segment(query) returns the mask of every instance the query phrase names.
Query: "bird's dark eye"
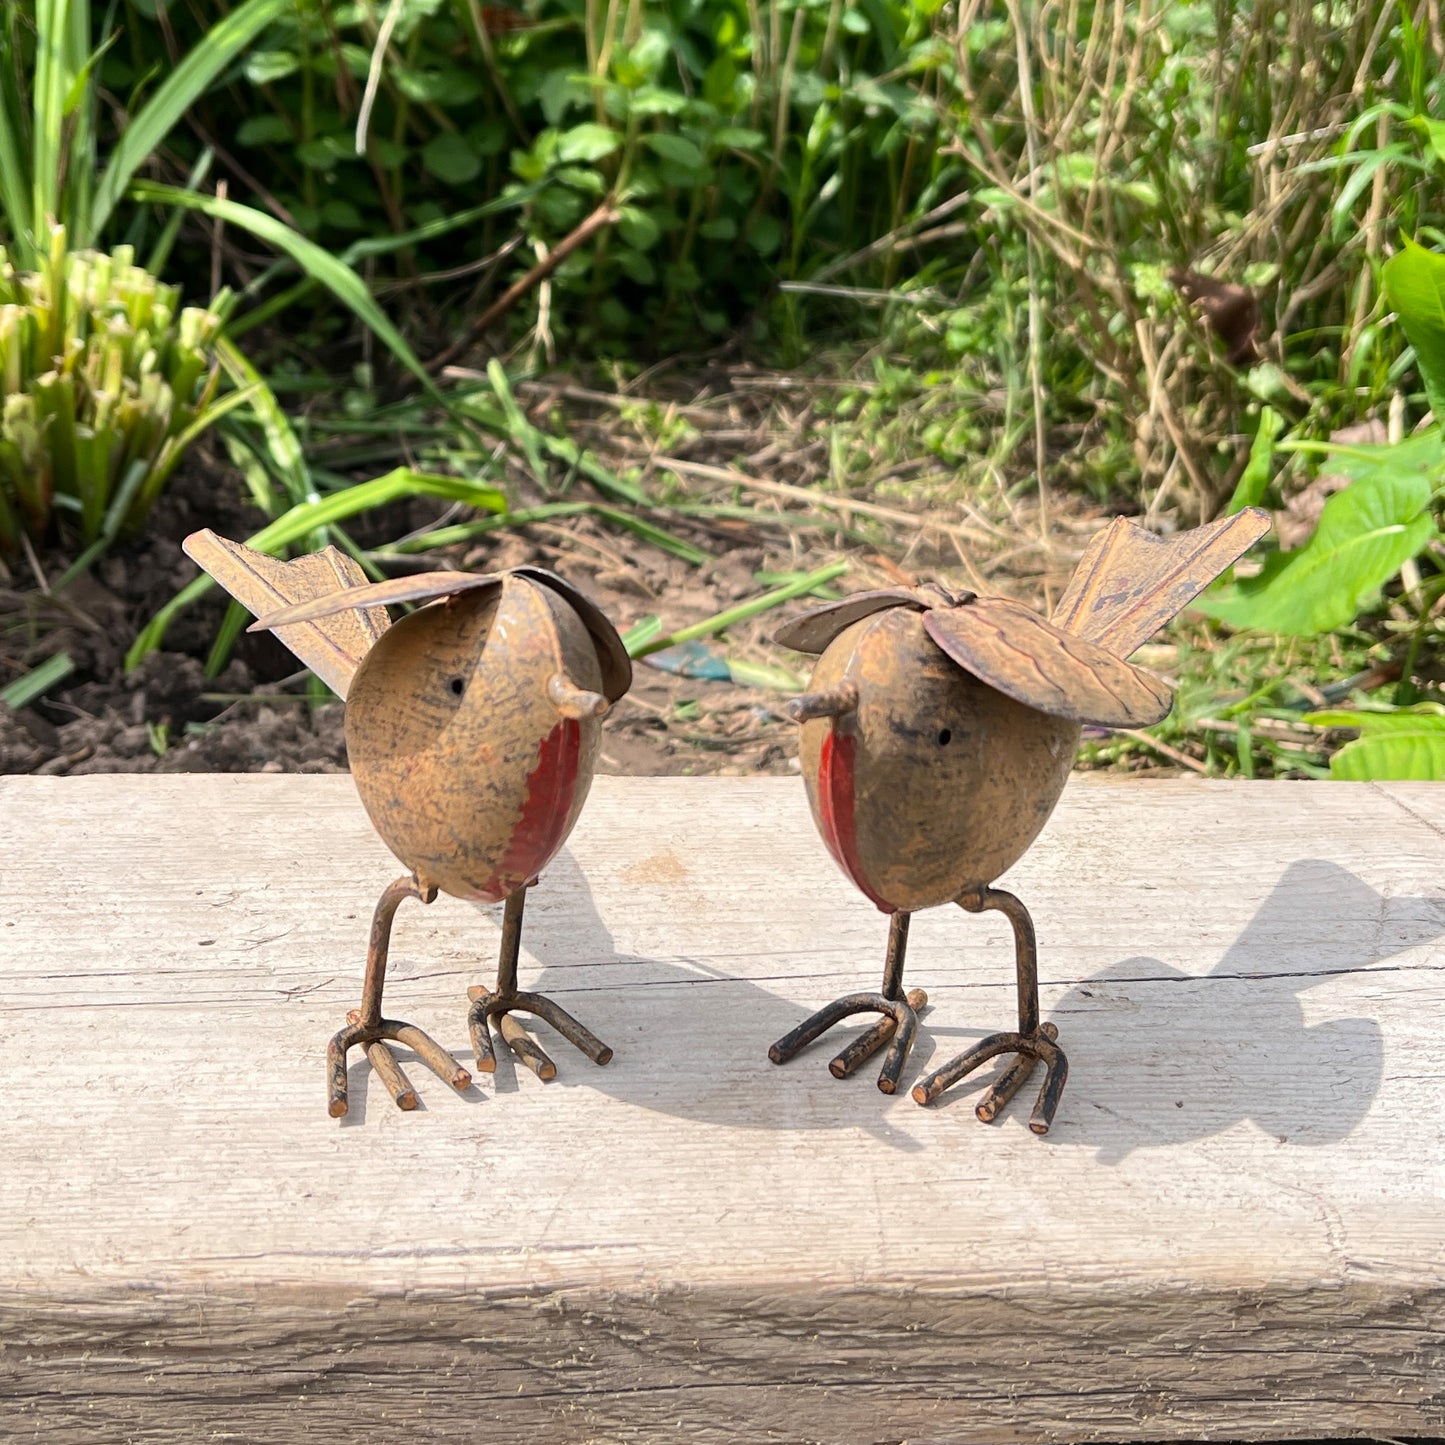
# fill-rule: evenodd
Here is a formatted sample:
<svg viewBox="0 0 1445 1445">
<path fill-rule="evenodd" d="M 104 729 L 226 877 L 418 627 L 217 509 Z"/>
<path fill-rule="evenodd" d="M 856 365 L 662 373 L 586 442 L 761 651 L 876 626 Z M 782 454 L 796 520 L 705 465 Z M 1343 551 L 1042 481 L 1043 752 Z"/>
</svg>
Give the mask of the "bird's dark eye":
<svg viewBox="0 0 1445 1445">
<path fill-rule="evenodd" d="M 453 677 L 449 683 L 449 688 L 452 694 L 457 697 L 461 697 L 465 690 L 465 680 L 461 677 Z"/>
<path fill-rule="evenodd" d="M 951 740 L 951 730 L 947 728 L 940 730 L 937 736 L 937 741 L 940 746 L 946 746 Z"/>
</svg>

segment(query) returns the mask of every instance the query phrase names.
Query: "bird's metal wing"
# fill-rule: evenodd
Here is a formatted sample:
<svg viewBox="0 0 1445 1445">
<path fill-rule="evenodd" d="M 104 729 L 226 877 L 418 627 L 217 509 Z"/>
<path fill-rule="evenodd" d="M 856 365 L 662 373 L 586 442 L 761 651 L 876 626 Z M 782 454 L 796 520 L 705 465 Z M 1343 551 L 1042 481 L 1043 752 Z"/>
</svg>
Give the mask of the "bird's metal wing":
<svg viewBox="0 0 1445 1445">
<path fill-rule="evenodd" d="M 825 604 L 785 623 L 773 635 L 773 640 L 782 645 L 804 653 L 821 654 L 837 635 L 853 624 L 879 611 L 901 606 L 923 611 L 930 605 L 910 589 L 897 588 L 861 592 L 838 601 Z"/>
<path fill-rule="evenodd" d="M 1087 640 L 1063 632 L 1022 605 L 1006 598 L 982 598 L 968 605 L 930 610 L 922 621 L 931 638 L 958 666 L 1012 699 L 1047 714 L 1071 721 L 1117 727 L 1143 727 L 1163 719 L 1173 701 L 1168 686 Z"/>
<path fill-rule="evenodd" d="M 282 629 L 298 622 L 309 622 L 355 609 L 383 608 L 390 604 L 432 600 L 482 588 L 501 589 L 503 577 L 497 574 L 476 574 L 442 571 L 392 579 L 378 583 L 369 583 L 314 597 L 260 617 L 248 630 L 257 631 Z"/>
<path fill-rule="evenodd" d="M 1169 538 L 1159 537 L 1121 516 L 1097 534 L 1081 560 L 1051 619 L 1056 628 L 1093 642 L 1118 657 L 1127 658 L 1196 597 L 1270 528 L 1268 513 L 1250 507 L 1233 516 Z"/>
<path fill-rule="evenodd" d="M 565 599 L 581 619 L 595 645 L 602 676 L 603 692 L 609 702 L 615 702 L 627 692 L 632 683 L 632 664 L 623 642 L 616 629 L 603 612 L 580 591 L 558 575 L 546 569 L 534 566 L 522 566 L 515 569 L 517 574 L 545 586 Z"/>
<path fill-rule="evenodd" d="M 258 617 L 295 603 L 363 588 L 367 578 L 357 563 L 334 547 L 290 561 L 277 559 L 204 529 L 190 535 L 183 542 L 184 551 L 242 605 Z M 390 622 L 383 608 L 362 606 L 360 610 L 349 610 L 321 623 L 301 622 L 278 631 L 278 639 L 343 699 L 359 664 Z"/>
</svg>

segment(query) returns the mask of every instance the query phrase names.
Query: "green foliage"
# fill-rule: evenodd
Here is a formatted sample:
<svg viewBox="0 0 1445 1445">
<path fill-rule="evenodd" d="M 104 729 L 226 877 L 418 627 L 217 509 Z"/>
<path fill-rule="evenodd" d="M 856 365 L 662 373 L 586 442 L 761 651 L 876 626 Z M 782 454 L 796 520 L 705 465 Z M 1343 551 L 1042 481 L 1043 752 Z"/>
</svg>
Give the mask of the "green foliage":
<svg viewBox="0 0 1445 1445">
<path fill-rule="evenodd" d="M 267 214 L 229 201 L 150 183 L 138 183 L 134 189 L 137 198 L 181 206 L 241 226 L 295 260 L 310 280 L 324 287 L 359 317 L 426 389 L 435 393 L 429 376 L 398 329 L 375 302 L 365 284 L 352 268 Z"/>
<path fill-rule="evenodd" d="M 554 317 L 591 340 L 669 344 L 726 329 L 766 298 L 775 283 L 847 255 L 934 205 L 963 174 L 943 153 L 950 104 L 957 106 L 951 47 L 936 26 L 934 0 L 884 0 L 862 7 L 812 3 L 758 6 L 751 0 L 680 0 L 622 7 L 585 0 L 538 0 L 523 14 L 458 0 L 397 0 L 385 6 L 292 0 L 227 91 L 201 101 L 199 113 L 209 133 L 234 133 L 247 174 L 267 177 L 267 200 L 311 240 L 336 251 L 357 234 L 393 234 L 441 217 L 477 196 L 529 192 L 521 222 L 526 243 L 507 264 L 518 275 L 562 240 L 609 193 L 622 203 L 619 224 L 566 259 L 552 279 Z M 158 42 L 145 33 L 104 56 L 105 75 L 118 87 L 133 83 Z M 463 241 L 430 248 L 430 264 L 448 266 L 487 254 L 500 238 L 486 225 Z M 860 277 L 886 280 L 891 262 L 881 256 Z M 238 129 L 221 117 L 246 115 Z"/>
<path fill-rule="evenodd" d="M 1381 272 L 1387 300 L 1397 314 L 1415 354 L 1415 359 L 1432 412 L 1437 422 L 1445 422 L 1445 257 L 1431 252 L 1406 237 L 1402 249 L 1387 262 Z"/>
<path fill-rule="evenodd" d="M 345 486 L 325 496 L 315 494 L 299 501 L 246 541 L 247 545 L 270 555 L 282 555 L 288 547 L 315 537 L 357 515 L 413 497 L 428 496 L 469 505 L 488 512 L 504 512 L 506 497 L 495 488 L 450 477 L 419 472 L 409 467 L 398 467 L 385 475 L 365 482 Z M 132 670 L 163 642 L 166 632 L 176 616 L 215 585 L 204 573 L 170 600 L 141 631 L 125 657 L 126 670 Z M 213 675 L 224 663 L 224 651 L 216 650 L 208 661 L 208 672 Z"/>
<path fill-rule="evenodd" d="M 1349 781 L 1415 780 L 1428 781 L 1445 779 L 1445 708 L 1438 704 L 1423 705 L 1380 712 L 1365 710 L 1327 710 L 1306 715 L 1304 721 L 1317 727 L 1357 729 L 1361 735 L 1332 755 L 1330 769 L 1332 778 Z"/>
<path fill-rule="evenodd" d="M 100 73 L 111 37 L 95 42 L 89 0 L 34 0 L 33 5 L 6 4 L 0 26 L 0 217 L 7 246 L 21 269 L 36 270 L 48 255 L 52 226 L 62 226 L 77 249 L 98 246 L 113 212 L 131 180 L 198 97 L 206 91 L 261 30 L 285 13 L 291 0 L 247 0 L 214 23 L 144 102 L 133 106 L 108 156 L 103 159 Z"/>
<path fill-rule="evenodd" d="M 1275 445 L 1283 425 L 1283 419 L 1277 411 L 1267 405 L 1261 408 L 1259 422 L 1245 467 L 1241 474 L 1227 509 L 1229 515 L 1260 505 L 1270 482 Z"/>
<path fill-rule="evenodd" d="M 1382 588 L 1398 573 L 1402 565 L 1419 554 L 1436 534 L 1430 477 L 1424 471 L 1401 468 L 1391 457 L 1392 448 L 1378 448 L 1376 457 L 1347 488 L 1328 498 L 1310 542 L 1296 552 L 1272 554 L 1259 575 L 1218 588 L 1197 609 L 1230 625 L 1289 636 L 1309 636 L 1349 626 L 1361 610 L 1378 600 Z"/>
<path fill-rule="evenodd" d="M 1412 437 L 1387 445 L 1350 445 L 1285 441 L 1279 450 L 1321 455 L 1329 469 L 1349 484 L 1326 501 L 1313 537 L 1299 551 L 1271 555 L 1259 575 L 1216 588 L 1198 609 L 1234 626 L 1293 636 L 1316 636 L 1358 626 L 1357 615 L 1379 609 L 1382 590 L 1407 566 L 1414 570 L 1402 599 L 1415 614 L 1408 635 L 1401 700 L 1414 693 L 1413 666 L 1434 625 L 1431 612 L 1445 590 L 1445 578 L 1432 563 L 1440 539 L 1437 506 L 1445 465 L 1445 325 L 1445 258 L 1408 240 L 1382 268 L 1383 288 L 1413 349 L 1413 358 L 1436 420 Z M 1445 707 L 1428 703 L 1389 710 L 1316 711 L 1303 720 L 1319 728 L 1357 727 L 1362 735 L 1332 756 L 1331 776 L 1344 779 L 1445 778 Z M 1251 475 L 1239 488 L 1255 492 L 1259 477 Z"/>
<path fill-rule="evenodd" d="M 14 552 L 22 528 L 38 540 L 46 535 L 57 506 L 75 517 L 81 541 L 88 546 L 140 525 L 187 446 L 206 427 L 245 397 L 240 392 L 216 403 L 218 373 L 212 349 L 227 303 L 223 293 L 209 309 L 181 308 L 179 289 L 164 285 L 135 264 L 131 247 L 119 247 L 111 254 L 68 252 L 62 227 L 52 232 L 50 251 L 37 272 L 16 271 L 3 247 L 0 253 L 0 551 Z"/>
</svg>

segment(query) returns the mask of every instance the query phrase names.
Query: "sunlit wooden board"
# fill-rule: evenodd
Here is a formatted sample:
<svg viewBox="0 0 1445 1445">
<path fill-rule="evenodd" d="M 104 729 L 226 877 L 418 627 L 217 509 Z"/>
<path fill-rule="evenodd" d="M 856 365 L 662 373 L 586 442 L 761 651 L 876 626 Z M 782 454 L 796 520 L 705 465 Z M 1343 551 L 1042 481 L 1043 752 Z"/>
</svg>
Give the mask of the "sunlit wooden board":
<svg viewBox="0 0 1445 1445">
<path fill-rule="evenodd" d="M 547 1086 L 506 1066 L 462 1098 L 417 1066 L 423 1109 L 403 1115 L 355 1058 L 349 1118 L 326 1116 L 323 1049 L 358 997 L 369 910 L 398 867 L 375 838 L 345 776 L 0 778 L 0 1138 L 0 1437 L 59 1440 L 1036 1441 L 1445 1434 L 1445 788 L 1399 785 L 1141 783 L 1076 779 L 1035 848 L 1004 882 L 1031 906 L 1039 933 L 1044 1012 L 1058 1024 L 1072 1072 L 1053 1133 L 1031 1136 L 1026 1092 L 993 1127 L 976 1122 L 965 1090 L 931 1110 L 826 1073 L 827 1044 L 778 1069 L 766 1047 L 815 1005 L 879 981 L 887 922 L 837 874 L 814 834 L 797 780 L 600 779 L 574 838 L 529 902 L 522 979 L 558 997 L 618 1051 L 601 1070 L 552 1037 L 560 1077 Z M 932 998 L 906 1082 L 1014 1017 L 1012 946 L 1004 919 L 941 909 L 914 919 L 907 978 Z M 386 1011 L 417 1022 L 468 1061 L 464 990 L 494 971 L 500 913 L 445 899 L 399 913 Z"/>
</svg>

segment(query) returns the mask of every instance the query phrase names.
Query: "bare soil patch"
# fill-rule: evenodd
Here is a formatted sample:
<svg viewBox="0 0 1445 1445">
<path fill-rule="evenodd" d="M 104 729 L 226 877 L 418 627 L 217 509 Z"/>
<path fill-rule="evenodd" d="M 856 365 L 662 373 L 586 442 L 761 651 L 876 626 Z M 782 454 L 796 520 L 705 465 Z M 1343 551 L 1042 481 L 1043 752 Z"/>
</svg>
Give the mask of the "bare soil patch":
<svg viewBox="0 0 1445 1445">
<path fill-rule="evenodd" d="M 1046 537 L 1033 500 L 958 498 L 957 474 L 932 457 L 879 466 L 869 485 L 843 490 L 830 474 L 830 421 L 815 410 L 816 393 L 791 378 L 735 367 L 701 381 L 659 384 L 647 397 L 605 393 L 564 378 L 524 386 L 520 394 L 535 424 L 573 437 L 609 467 L 636 480 L 662 502 L 653 519 L 710 554 L 704 564 L 692 565 L 593 515 L 580 515 L 512 529 L 388 565 L 489 570 L 533 562 L 554 568 L 586 590 L 623 630 L 652 615 L 669 630 L 702 620 L 767 589 L 768 578 L 847 560 L 841 591 L 934 577 L 1043 604 L 1061 585 L 1099 516 L 1083 504 L 1055 505 Z M 122 661 L 137 631 L 196 571 L 179 544 L 199 526 L 243 539 L 266 521 L 247 503 L 239 478 L 213 449 L 193 451 L 139 537 L 120 546 L 61 594 L 49 587 L 70 560 L 57 552 L 19 561 L 0 580 L 0 686 L 61 650 L 76 663 L 72 676 L 17 714 L 0 705 L 0 771 L 77 775 L 123 771 L 341 771 L 346 765 L 341 705 L 313 702 L 293 657 L 269 636 L 242 635 L 225 670 L 208 679 L 203 666 L 226 606 L 215 591 L 176 619 L 161 650 L 127 676 Z M 618 774 L 781 773 L 796 768 L 795 729 L 777 714 L 787 692 L 672 674 L 641 660 L 632 691 L 606 721 L 601 767 Z M 725 642 L 704 644 L 716 658 L 781 666 L 805 678 L 809 662 L 771 644 L 769 636 L 782 617 L 811 604 L 803 600 L 729 629 Z M 352 533 L 366 547 L 457 519 L 436 503 L 413 503 L 364 520 Z M 536 478 L 518 465 L 507 486 L 517 508 L 543 500 Z"/>
</svg>

